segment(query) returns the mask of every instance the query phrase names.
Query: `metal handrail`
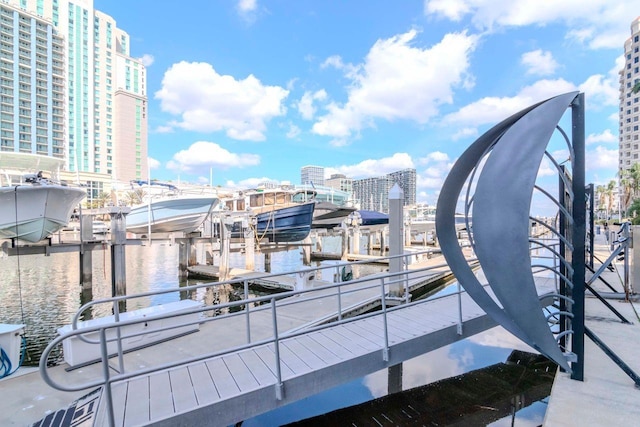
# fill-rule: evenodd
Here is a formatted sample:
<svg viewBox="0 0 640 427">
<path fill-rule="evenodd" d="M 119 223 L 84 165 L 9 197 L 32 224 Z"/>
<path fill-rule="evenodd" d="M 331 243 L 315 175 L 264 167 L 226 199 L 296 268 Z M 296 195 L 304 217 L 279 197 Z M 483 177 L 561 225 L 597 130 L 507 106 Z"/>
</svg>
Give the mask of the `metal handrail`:
<svg viewBox="0 0 640 427">
<path fill-rule="evenodd" d="M 145 368 L 130 372 L 122 372 L 112 375 L 109 371 L 108 363 L 109 357 L 107 344 L 119 338 L 107 338 L 107 331 L 111 329 L 117 329 L 136 324 L 218 309 L 222 306 L 244 305 L 246 301 L 239 301 L 187 310 L 176 313 L 164 314 L 137 319 L 126 320 L 121 322 L 94 326 L 73 330 L 52 340 L 43 352 L 40 361 L 40 368 L 41 376 L 48 385 L 54 388 L 65 391 L 78 391 L 102 385 L 109 389 L 112 383 L 195 362 L 270 343 L 277 345 L 283 339 L 295 337 L 303 334 L 362 319 L 379 315 L 380 312 L 367 313 L 359 316 L 280 335 L 277 331 L 277 301 L 282 299 L 281 295 L 275 296 L 262 297 L 271 301 L 270 308 L 274 317 L 274 333 L 272 337 L 254 342 L 222 350 L 167 363 L 158 366 Z M 100 336 L 99 342 L 101 350 L 101 360 L 104 366 L 102 379 L 84 382 L 74 386 L 56 383 L 49 375 L 47 368 L 47 361 L 52 351 L 65 340 L 94 332 L 98 332 Z M 384 330 L 385 336 L 384 351 L 388 358 L 388 329 L 386 321 L 386 316 L 388 312 L 450 296 L 455 294 L 448 294 L 426 300 L 416 301 L 387 309 L 385 302 L 386 287 L 384 281 L 386 277 L 380 277 L 381 296 L 384 306 L 382 313 L 384 320 Z M 163 330 L 199 323 L 199 321 L 192 321 L 176 326 L 162 328 Z M 139 336 L 149 332 L 141 332 L 127 335 L 123 338 Z M 291 292 L 291 294 L 301 294 L 315 290 L 305 290 L 297 292 Z M 211 318 L 211 322 L 219 318 Z"/>
</svg>

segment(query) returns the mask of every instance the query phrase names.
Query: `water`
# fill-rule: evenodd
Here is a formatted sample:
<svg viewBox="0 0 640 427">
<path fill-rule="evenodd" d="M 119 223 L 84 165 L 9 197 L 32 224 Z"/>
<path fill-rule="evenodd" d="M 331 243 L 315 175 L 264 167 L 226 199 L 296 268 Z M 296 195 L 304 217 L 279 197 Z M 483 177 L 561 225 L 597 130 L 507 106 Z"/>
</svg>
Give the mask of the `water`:
<svg viewBox="0 0 640 427">
<path fill-rule="evenodd" d="M 28 352 L 25 365 L 36 365 L 40 354 L 49 341 L 55 337 L 57 328 L 69 323 L 79 307 L 92 299 L 106 298 L 111 295 L 110 254 L 107 246 L 104 250 L 93 251 L 93 285 L 92 290 L 83 292 L 79 282 L 79 258 L 77 253 L 53 254 L 49 256 L 32 255 L 26 256 L 0 257 L 0 269 L 3 279 L 0 285 L 0 323 L 25 323 Z M 404 363 L 403 386 L 405 390 L 504 361 L 513 349 L 532 350 L 500 328 L 495 328 L 484 333 L 415 358 Z M 243 422 L 243 426 L 268 426 L 281 425 L 360 403 L 386 395 L 388 375 L 384 370 Z M 126 251 L 126 277 L 128 294 L 185 286 L 196 282 L 178 278 L 178 245 L 155 243 L 145 246 L 127 246 Z M 502 422 L 494 422 L 491 426 L 532 426 L 541 424 L 547 406 L 543 403 L 537 403 L 518 412 L 513 425 L 510 417 Z M 270 253 L 272 272 L 282 272 L 302 267 L 300 249 Z M 241 297 L 241 290 L 227 286 L 207 288 L 205 294 L 191 297 L 205 299 L 207 303 L 224 302 Z M 178 300 L 182 297 L 178 292 L 134 300 L 128 305 L 129 310 Z M 354 270 L 354 275 L 363 275 L 380 270 L 380 267 L 361 266 Z M 232 267 L 244 267 L 244 260 L 240 254 L 232 254 L 229 261 Z M 256 270 L 265 271 L 265 254 L 256 254 Z M 94 316 L 110 314 L 110 307 L 98 307 L 93 311 Z M 447 293 L 455 291 L 455 286 L 450 286 L 440 292 Z M 252 290 L 250 295 L 257 296 L 262 294 Z M 325 243 L 325 251 L 332 246 Z"/>
</svg>

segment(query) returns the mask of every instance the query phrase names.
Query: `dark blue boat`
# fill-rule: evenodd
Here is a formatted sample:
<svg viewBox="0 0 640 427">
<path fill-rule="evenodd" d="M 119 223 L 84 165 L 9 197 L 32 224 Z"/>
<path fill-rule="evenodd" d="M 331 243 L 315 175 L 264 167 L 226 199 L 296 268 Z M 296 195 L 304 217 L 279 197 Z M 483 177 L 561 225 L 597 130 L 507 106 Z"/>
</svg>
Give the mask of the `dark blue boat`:
<svg viewBox="0 0 640 427">
<path fill-rule="evenodd" d="M 271 211 L 261 213 L 255 216 L 257 220 L 256 229 L 256 237 L 260 240 L 267 239 L 271 242 L 292 242 L 304 240 L 310 233 L 314 210 L 315 206 L 315 202 L 307 202 L 309 203 L 298 204 L 286 207 L 276 208 Z"/>
<path fill-rule="evenodd" d="M 389 220 L 389 215 L 377 211 L 365 210 L 358 210 L 357 213 L 359 214 L 361 221 L 361 226 L 365 226 L 380 225 L 388 224 Z"/>
</svg>

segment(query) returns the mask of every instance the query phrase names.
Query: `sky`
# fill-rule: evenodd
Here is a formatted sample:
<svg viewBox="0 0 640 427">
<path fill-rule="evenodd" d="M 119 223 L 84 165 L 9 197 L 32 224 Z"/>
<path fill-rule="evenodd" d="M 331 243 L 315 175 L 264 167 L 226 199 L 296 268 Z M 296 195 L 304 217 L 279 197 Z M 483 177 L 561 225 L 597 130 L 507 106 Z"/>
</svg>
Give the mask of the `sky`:
<svg viewBox="0 0 640 427">
<path fill-rule="evenodd" d="M 574 90 L 584 91 L 586 101 L 587 183 L 604 184 L 617 177 L 618 151 L 619 70 L 623 67 L 623 45 L 630 36 L 630 24 L 640 13 L 637 1 L 624 0 L 405 0 L 398 2 L 375 0 L 193 0 L 183 3 L 165 0 L 138 0 L 132 1 L 94 0 L 94 8 L 112 16 L 131 39 L 131 57 L 141 58 L 147 68 L 148 124 L 148 152 L 152 178 L 245 189 L 266 181 L 300 183 L 300 168 L 307 165 L 325 166 L 326 175 L 341 173 L 355 179 L 380 176 L 406 168 L 417 169 L 417 201 L 434 205 L 449 169 L 461 153 L 483 133 L 508 116 L 536 102 Z"/>
</svg>

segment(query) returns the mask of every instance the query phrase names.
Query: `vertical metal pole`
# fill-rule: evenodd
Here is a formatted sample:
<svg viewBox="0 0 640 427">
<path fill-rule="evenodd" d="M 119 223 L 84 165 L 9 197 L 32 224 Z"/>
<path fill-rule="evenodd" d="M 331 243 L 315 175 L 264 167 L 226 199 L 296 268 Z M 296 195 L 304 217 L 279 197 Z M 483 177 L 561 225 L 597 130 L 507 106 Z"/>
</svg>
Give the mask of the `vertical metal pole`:
<svg viewBox="0 0 640 427">
<path fill-rule="evenodd" d="M 112 207 L 110 211 L 111 221 L 111 237 L 112 241 L 111 250 L 112 296 L 117 296 L 126 295 L 126 261 L 125 257 L 126 235 L 126 214 L 131 210 L 128 208 Z M 120 302 L 120 312 L 126 312 L 126 303 L 124 300 Z"/>
<path fill-rule="evenodd" d="M 562 207 L 570 211 L 570 207 L 567 202 L 567 197 L 565 185 L 562 177 L 567 175 L 565 166 L 561 165 L 560 170 L 558 199 Z M 559 344 L 563 351 L 567 351 L 567 339 L 564 333 L 567 329 L 567 325 L 568 319 L 566 315 L 561 314 L 559 320 L 559 333 L 561 337 Z M 568 285 L 562 277 L 567 277 L 567 269 L 565 264 L 559 260 L 559 271 L 560 275 L 559 282 L 559 293 L 562 295 L 567 295 Z M 558 210 L 558 232 L 560 236 L 567 238 L 566 223 L 566 217 L 562 210 Z M 558 239 L 558 252 L 561 259 L 566 259 L 566 245 L 563 240 Z M 563 298 L 559 299 L 560 312 L 563 313 L 567 311 L 567 301 Z"/>
<path fill-rule="evenodd" d="M 461 296 L 462 290 L 459 281 L 457 283 L 458 306 L 458 320 L 457 331 L 458 335 L 462 335 L 463 331 L 463 327 L 462 308 Z"/>
<path fill-rule="evenodd" d="M 594 265 L 594 184 L 592 183 L 587 186 L 588 197 L 589 201 L 589 234 L 590 238 L 589 245 L 589 265 L 592 269 Z"/>
<path fill-rule="evenodd" d="M 276 373 L 277 378 L 276 389 L 276 396 L 277 400 L 281 400 L 284 398 L 284 394 L 281 371 L 281 365 L 279 347 L 279 340 L 277 320 L 276 303 L 276 298 L 271 298 L 272 320 L 272 324 L 273 328 L 274 338 Z"/>
<path fill-rule="evenodd" d="M 115 417 L 113 405 L 112 392 L 111 387 L 109 367 L 108 360 L 108 354 L 106 337 L 106 333 L 104 328 L 100 330 L 100 341 L 102 362 L 103 366 L 102 365 L 104 380 L 104 389 L 106 401 L 109 424 L 110 427 L 115 427 Z"/>
<path fill-rule="evenodd" d="M 250 317 L 250 310 L 249 295 L 248 291 L 249 287 L 248 281 L 246 278 L 243 282 L 244 288 L 244 297 L 245 303 L 246 319 L 246 327 L 247 343 L 251 343 Z"/>
<path fill-rule="evenodd" d="M 341 300 L 341 286 L 343 285 L 339 285 L 338 288 L 338 319 L 339 321 L 342 320 L 342 312 L 341 305 L 342 307 Z"/>
<path fill-rule="evenodd" d="M 402 188 L 396 183 L 389 191 L 389 257 L 389 272 L 395 279 L 395 284 L 391 285 L 389 292 L 390 296 L 397 298 L 402 297 L 403 287 L 400 274 L 403 270 L 404 260 L 402 256 L 404 250 L 403 233 L 403 206 L 404 194 Z"/>
<path fill-rule="evenodd" d="M 384 278 L 381 278 L 381 299 L 383 318 L 384 337 L 383 360 L 388 363 L 389 359 L 389 347 L 388 330 L 387 319 L 386 298 L 386 294 L 385 289 Z"/>
<path fill-rule="evenodd" d="M 575 157 L 573 165 L 573 180 L 572 184 L 574 196 L 573 203 L 573 235 L 572 243 L 574 247 L 572 257 L 573 279 L 573 289 L 572 350 L 577 356 L 577 361 L 572 363 L 572 371 L 571 378 L 582 381 L 584 377 L 584 337 L 585 329 L 584 320 L 585 314 L 584 310 L 585 278 L 585 231 L 586 225 L 585 202 L 585 151 L 584 94 L 580 93 L 572 103 L 572 143 Z"/>
</svg>

